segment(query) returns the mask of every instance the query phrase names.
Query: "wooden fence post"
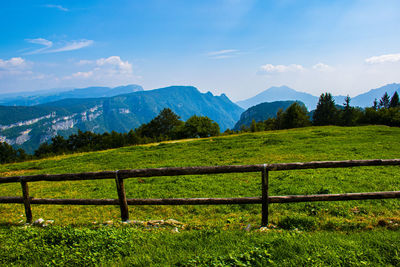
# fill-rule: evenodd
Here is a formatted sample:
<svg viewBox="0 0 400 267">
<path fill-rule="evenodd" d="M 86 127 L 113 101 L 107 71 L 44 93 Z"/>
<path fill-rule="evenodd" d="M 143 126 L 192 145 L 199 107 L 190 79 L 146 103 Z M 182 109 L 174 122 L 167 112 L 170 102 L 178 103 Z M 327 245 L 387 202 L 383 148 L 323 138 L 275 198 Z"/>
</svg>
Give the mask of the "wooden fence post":
<svg viewBox="0 0 400 267">
<path fill-rule="evenodd" d="M 268 176 L 269 174 L 267 170 L 267 166 L 265 163 L 262 172 L 262 217 L 261 226 L 267 226 L 268 224 L 268 214 L 269 202 L 268 183 Z"/>
<path fill-rule="evenodd" d="M 115 177 L 118 195 L 121 213 L 121 220 L 124 221 L 128 221 L 129 219 L 129 214 L 128 207 L 125 190 L 124 187 L 124 183 L 122 178 L 120 178 L 117 170 L 116 175 L 116 177 Z"/>
<path fill-rule="evenodd" d="M 29 194 L 29 190 L 27 182 L 23 181 L 21 181 L 22 190 L 23 196 L 24 208 L 25 206 L 26 222 L 28 223 L 32 223 L 32 213 L 30 203 Z"/>
</svg>

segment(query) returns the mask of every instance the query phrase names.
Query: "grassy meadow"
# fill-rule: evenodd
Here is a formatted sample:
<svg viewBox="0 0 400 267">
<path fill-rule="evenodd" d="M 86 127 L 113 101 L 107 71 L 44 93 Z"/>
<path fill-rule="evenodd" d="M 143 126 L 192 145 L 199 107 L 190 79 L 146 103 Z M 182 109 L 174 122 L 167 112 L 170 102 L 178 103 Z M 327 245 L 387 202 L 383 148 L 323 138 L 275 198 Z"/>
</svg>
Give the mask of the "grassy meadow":
<svg viewBox="0 0 400 267">
<path fill-rule="evenodd" d="M 299 203 L 295 204 L 270 204 L 270 230 L 260 231 L 261 205 L 179 206 L 129 206 L 130 219 L 143 221 L 175 219 L 185 224 L 177 230 L 169 226 L 152 227 L 148 225 L 127 225 L 119 223 L 119 206 L 74 206 L 32 205 L 33 219 L 41 218 L 54 220 L 54 224 L 46 228 L 24 226 L 25 219 L 23 204 L 0 204 L 0 264 L 67 265 L 156 265 L 259 266 L 268 264 L 281 266 L 302 265 L 400 265 L 400 200 L 392 200 Z M 342 127 L 328 126 L 253 133 L 127 147 L 105 151 L 59 156 L 42 160 L 0 165 L 0 176 L 31 175 L 158 167 L 230 165 L 330 160 L 381 159 L 400 158 L 400 128 L 382 126 Z M 361 167 L 334 169 L 282 171 L 270 173 L 270 195 L 366 192 L 400 190 L 400 177 L 399 166 L 380 167 Z M 197 175 L 173 177 L 133 178 L 125 180 L 127 198 L 217 197 L 261 196 L 261 180 L 260 173 Z M 114 179 L 96 181 L 48 182 L 29 183 L 31 196 L 41 198 L 118 198 Z M 0 184 L 0 196 L 21 196 L 21 189 L 19 184 Z M 113 225 L 103 226 L 105 221 L 113 221 Z"/>
</svg>

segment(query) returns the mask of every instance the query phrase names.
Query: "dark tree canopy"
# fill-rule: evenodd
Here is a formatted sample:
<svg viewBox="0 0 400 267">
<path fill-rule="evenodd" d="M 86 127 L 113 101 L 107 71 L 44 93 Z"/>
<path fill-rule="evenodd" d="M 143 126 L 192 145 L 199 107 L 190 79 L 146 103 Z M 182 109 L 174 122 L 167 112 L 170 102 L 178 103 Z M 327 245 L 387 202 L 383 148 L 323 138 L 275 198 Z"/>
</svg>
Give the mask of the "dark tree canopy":
<svg viewBox="0 0 400 267">
<path fill-rule="evenodd" d="M 339 111 L 339 115 L 340 125 L 347 126 L 351 126 L 355 124 L 355 112 L 354 108 L 350 106 L 350 103 L 351 99 L 347 94 L 347 96 L 345 99 L 345 103 L 343 103 L 344 107 L 344 109 Z"/>
<path fill-rule="evenodd" d="M 29 157 L 28 156 L 23 149 L 15 149 L 10 145 L 5 142 L 0 142 L 0 163 L 5 163 L 21 161 L 25 160 Z"/>
<path fill-rule="evenodd" d="M 152 137 L 152 138 L 161 137 L 171 137 L 174 128 L 182 125 L 183 123 L 178 115 L 174 113 L 170 108 L 164 108 L 157 116 L 148 123 L 143 125 L 138 128 L 138 132 L 139 132 L 141 136 Z"/>
<path fill-rule="evenodd" d="M 307 114 L 308 112 L 305 106 L 299 104 L 299 103 L 295 102 L 284 111 L 282 115 L 281 128 L 284 129 L 303 127 L 310 126 L 311 124 L 309 118 Z"/>
<path fill-rule="evenodd" d="M 320 97 L 315 111 L 313 117 L 313 124 L 318 126 L 323 125 L 332 125 L 336 123 L 337 121 L 336 116 L 337 118 L 337 109 L 336 109 L 334 101 L 331 94 L 329 93 L 325 93 L 320 95 Z"/>
<path fill-rule="evenodd" d="M 392 97 L 389 105 L 389 108 L 393 108 L 398 107 L 400 106 L 400 101 L 399 96 L 396 90 Z"/>
<path fill-rule="evenodd" d="M 199 116 L 193 115 L 195 116 L 190 117 L 185 123 L 183 127 L 184 137 L 189 138 L 202 137 L 200 138 L 206 137 L 215 136 L 219 135 L 220 131 L 219 125 L 215 122 L 214 122 L 209 118 L 205 116 Z"/>
<path fill-rule="evenodd" d="M 390 102 L 390 98 L 387 92 L 385 92 L 385 93 L 382 97 L 379 102 L 379 108 L 387 108 L 385 109 L 389 108 Z"/>
</svg>

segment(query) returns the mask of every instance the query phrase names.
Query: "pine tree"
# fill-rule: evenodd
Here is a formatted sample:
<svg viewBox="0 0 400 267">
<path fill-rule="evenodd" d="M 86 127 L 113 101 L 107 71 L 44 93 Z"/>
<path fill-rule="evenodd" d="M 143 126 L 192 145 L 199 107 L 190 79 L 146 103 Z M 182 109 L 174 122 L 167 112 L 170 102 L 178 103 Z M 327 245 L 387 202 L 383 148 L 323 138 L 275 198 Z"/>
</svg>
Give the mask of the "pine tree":
<svg viewBox="0 0 400 267">
<path fill-rule="evenodd" d="M 375 110 L 379 109 L 378 108 L 378 103 L 376 97 L 373 102 L 373 107 L 371 107 Z"/>
<path fill-rule="evenodd" d="M 396 90 L 392 97 L 389 105 L 389 108 L 392 108 L 399 107 L 400 105 L 399 95 L 398 94 Z"/>
<path fill-rule="evenodd" d="M 385 108 L 385 109 L 389 108 L 390 100 L 390 98 L 387 92 L 385 92 L 385 93 L 382 97 L 379 102 L 379 108 Z"/>
<path fill-rule="evenodd" d="M 354 108 L 350 106 L 350 103 L 351 99 L 347 94 L 347 97 L 345 99 L 345 103 L 343 103 L 344 107 L 344 109 L 340 111 L 340 116 L 341 124 L 346 126 L 350 126 L 354 124 Z"/>
<path fill-rule="evenodd" d="M 326 94 L 321 94 L 315 111 L 313 117 L 313 124 L 318 126 L 325 125 L 332 125 L 336 123 L 337 121 L 337 109 L 336 109 L 334 101 L 331 94 L 329 93 L 324 93 Z"/>
</svg>

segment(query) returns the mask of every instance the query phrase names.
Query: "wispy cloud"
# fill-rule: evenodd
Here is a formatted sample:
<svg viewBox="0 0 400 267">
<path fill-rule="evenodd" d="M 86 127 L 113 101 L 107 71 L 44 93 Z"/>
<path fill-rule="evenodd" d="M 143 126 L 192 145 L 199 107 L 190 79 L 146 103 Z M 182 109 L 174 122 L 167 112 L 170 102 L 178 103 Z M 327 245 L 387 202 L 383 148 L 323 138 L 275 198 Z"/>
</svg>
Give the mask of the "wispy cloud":
<svg viewBox="0 0 400 267">
<path fill-rule="evenodd" d="M 398 54 L 388 54 L 379 56 L 375 56 L 365 59 L 365 62 L 370 64 L 374 64 L 390 62 L 400 62 L 400 53 Z"/>
<path fill-rule="evenodd" d="M 335 69 L 333 67 L 326 64 L 319 62 L 321 63 L 318 63 L 312 66 L 312 69 L 315 70 L 319 71 L 324 72 L 334 71 Z"/>
<path fill-rule="evenodd" d="M 238 55 L 239 51 L 235 49 L 226 49 L 224 50 L 212 51 L 207 53 L 207 56 L 214 59 L 220 59 L 233 57 L 237 55 Z"/>
<path fill-rule="evenodd" d="M 47 53 L 53 53 L 60 52 L 77 50 L 86 47 L 90 46 L 95 42 L 92 40 L 82 40 L 78 41 L 73 41 L 64 45 L 64 46 L 54 49 L 48 50 Z"/>
<path fill-rule="evenodd" d="M 47 4 L 43 6 L 49 8 L 53 8 L 66 12 L 70 11 L 69 10 L 69 9 L 64 7 L 60 5 Z"/>
<path fill-rule="evenodd" d="M 260 73 L 277 73 L 292 72 L 296 72 L 303 71 L 306 69 L 301 65 L 297 64 L 283 65 L 279 65 L 265 64 L 267 65 L 262 65 L 260 68 Z"/>
<path fill-rule="evenodd" d="M 26 39 L 26 41 L 30 43 L 35 44 L 43 45 L 44 47 L 25 53 L 25 55 L 41 54 L 46 53 L 53 53 L 69 51 L 77 50 L 86 47 L 90 46 L 95 42 L 92 40 L 85 40 L 85 39 L 77 41 L 71 41 L 66 43 L 58 44 L 55 45 L 52 41 L 44 39 L 45 38 L 38 38 L 34 39 Z M 53 47 L 56 46 L 56 48 Z"/>
</svg>

